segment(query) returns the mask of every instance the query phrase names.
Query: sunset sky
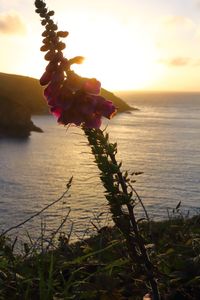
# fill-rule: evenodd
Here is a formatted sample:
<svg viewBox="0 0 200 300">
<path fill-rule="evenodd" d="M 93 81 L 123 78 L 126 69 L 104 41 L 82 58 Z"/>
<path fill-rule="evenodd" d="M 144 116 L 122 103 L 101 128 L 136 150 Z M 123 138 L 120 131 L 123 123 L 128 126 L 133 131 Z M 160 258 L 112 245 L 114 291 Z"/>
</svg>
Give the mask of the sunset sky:
<svg viewBox="0 0 200 300">
<path fill-rule="evenodd" d="M 67 45 L 65 52 L 67 57 L 81 55 L 85 57 L 85 61 L 83 65 L 77 67 L 76 71 L 80 74 L 89 77 L 95 77 L 100 80 L 105 88 L 112 90 L 135 90 L 180 91 L 200 91 L 200 0 L 111 0 L 48 0 L 46 2 L 50 9 L 56 10 L 54 19 L 58 24 L 60 30 L 66 30 L 71 33 L 65 41 Z M 43 53 L 39 51 L 41 44 L 41 36 L 42 28 L 39 17 L 34 11 L 34 0 L 0 0 L 0 72 L 20 74 L 39 78 L 44 70 L 45 62 L 43 58 Z"/>
</svg>

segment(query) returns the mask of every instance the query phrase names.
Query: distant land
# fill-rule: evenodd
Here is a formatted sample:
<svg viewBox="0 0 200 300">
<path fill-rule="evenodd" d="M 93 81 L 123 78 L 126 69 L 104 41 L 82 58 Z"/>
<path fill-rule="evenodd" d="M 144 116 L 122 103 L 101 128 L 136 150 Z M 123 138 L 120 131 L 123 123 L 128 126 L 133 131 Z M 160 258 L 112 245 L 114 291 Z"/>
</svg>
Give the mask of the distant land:
<svg viewBox="0 0 200 300">
<path fill-rule="evenodd" d="M 29 135 L 31 131 L 37 131 L 41 132 L 43 131 L 32 123 L 31 118 L 32 115 L 43 114 L 48 114 L 49 110 L 46 102 L 43 96 L 43 89 L 40 85 L 39 80 L 29 77 L 4 73 L 0 73 L 0 136 L 19 136 L 24 137 Z M 101 95 L 107 99 L 112 101 L 118 109 L 118 112 L 123 112 L 133 110 L 127 103 L 112 93 L 102 88 Z"/>
</svg>

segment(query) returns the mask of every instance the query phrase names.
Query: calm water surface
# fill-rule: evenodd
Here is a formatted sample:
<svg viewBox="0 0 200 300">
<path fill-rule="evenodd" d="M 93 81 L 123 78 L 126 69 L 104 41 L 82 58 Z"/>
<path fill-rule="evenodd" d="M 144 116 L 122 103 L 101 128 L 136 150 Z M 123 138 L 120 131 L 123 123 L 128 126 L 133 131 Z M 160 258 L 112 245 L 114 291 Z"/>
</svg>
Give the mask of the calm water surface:
<svg viewBox="0 0 200 300">
<path fill-rule="evenodd" d="M 44 207 L 60 196 L 65 189 L 66 183 L 71 176 L 73 176 L 73 183 L 68 196 L 44 214 L 42 219 L 46 226 L 46 232 L 50 231 L 58 227 L 63 217 L 71 207 L 70 219 L 66 226 L 70 227 L 72 221 L 74 225 L 74 231 L 80 237 L 90 223 L 90 219 L 96 217 L 99 212 L 106 212 L 103 216 L 103 224 L 107 222 L 107 203 L 103 195 L 103 189 L 97 175 L 98 173 L 85 138 L 80 129 L 73 127 L 67 130 L 63 127 L 56 124 L 56 120 L 49 116 L 34 116 L 33 121 L 43 129 L 44 133 L 33 133 L 28 140 L 0 139 L 0 228 L 5 229 L 16 224 Z M 117 115 L 109 124 L 107 130 L 110 134 L 110 140 L 118 142 L 118 158 L 123 160 L 123 168 L 131 172 L 140 171 L 145 173 L 137 177 L 135 187 L 142 198 L 151 217 L 158 219 L 167 217 L 167 209 L 172 209 L 181 201 L 183 210 L 190 210 L 192 214 L 198 212 L 200 207 L 200 95 L 190 94 L 134 94 L 126 93 L 121 95 L 130 104 L 137 107 L 139 111 Z M 37 218 L 22 230 L 28 229 L 34 237 L 41 231 L 41 218 Z M 142 213 L 139 208 L 138 213 Z"/>
</svg>

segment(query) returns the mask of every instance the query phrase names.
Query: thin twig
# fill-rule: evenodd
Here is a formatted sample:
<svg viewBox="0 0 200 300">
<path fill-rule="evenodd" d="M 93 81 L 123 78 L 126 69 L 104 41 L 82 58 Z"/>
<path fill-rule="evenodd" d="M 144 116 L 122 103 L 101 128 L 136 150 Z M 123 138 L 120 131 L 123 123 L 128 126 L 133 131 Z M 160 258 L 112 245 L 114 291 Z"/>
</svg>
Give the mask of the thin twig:
<svg viewBox="0 0 200 300">
<path fill-rule="evenodd" d="M 147 221 L 150 222 L 150 219 L 146 209 L 141 198 L 137 192 L 129 182 L 128 184 L 131 189 L 135 194 L 139 201 L 142 207 L 146 217 Z"/>
<path fill-rule="evenodd" d="M 60 197 L 51 203 L 46 206 L 38 212 L 34 214 L 20 223 L 9 228 L 3 232 L 0 236 L 0 238 L 9 232 L 22 226 L 34 218 L 38 216 L 43 212 L 58 202 L 63 199 L 63 198 L 67 193 L 68 192 L 72 182 L 73 177 L 72 176 L 67 184 L 67 188 Z"/>
<path fill-rule="evenodd" d="M 69 215 L 71 211 L 71 210 L 70 208 L 67 214 L 59 226 L 56 230 L 57 231 L 54 231 L 50 240 L 46 248 L 46 250 L 47 252 L 49 248 L 52 243 L 53 240 L 56 235 L 63 226 L 67 220 Z"/>
</svg>

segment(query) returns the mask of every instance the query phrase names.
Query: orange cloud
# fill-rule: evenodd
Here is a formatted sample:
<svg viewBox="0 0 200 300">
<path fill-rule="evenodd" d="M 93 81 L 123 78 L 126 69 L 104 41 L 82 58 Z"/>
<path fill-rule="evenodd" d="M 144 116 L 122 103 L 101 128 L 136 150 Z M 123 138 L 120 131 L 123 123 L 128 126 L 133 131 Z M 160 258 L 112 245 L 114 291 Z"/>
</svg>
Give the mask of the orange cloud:
<svg viewBox="0 0 200 300">
<path fill-rule="evenodd" d="M 10 35 L 22 35 L 26 33 L 26 27 L 22 19 L 19 14 L 11 12 L 10 12 L 6 14 L 0 14 L 0 33 Z"/>
<path fill-rule="evenodd" d="M 176 67 L 180 67 L 187 66 L 191 64 L 191 59 L 188 57 L 173 57 L 175 58 L 167 59 L 163 59 L 159 60 L 159 63 L 165 64 L 169 66 Z"/>
</svg>

